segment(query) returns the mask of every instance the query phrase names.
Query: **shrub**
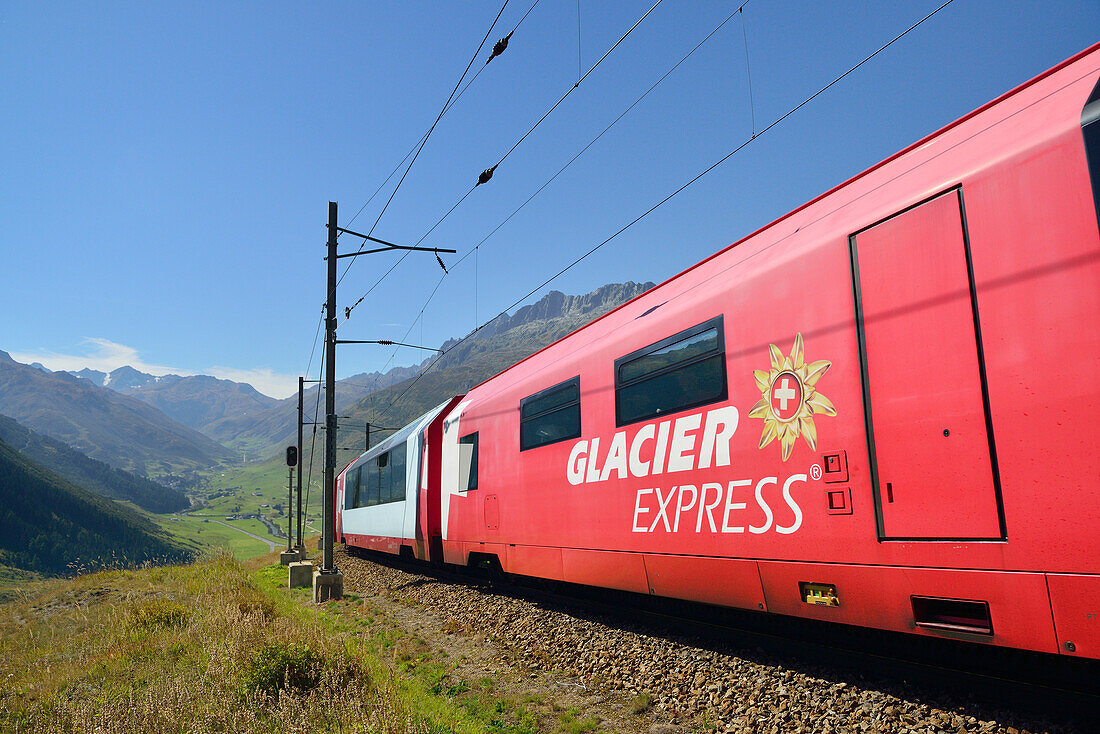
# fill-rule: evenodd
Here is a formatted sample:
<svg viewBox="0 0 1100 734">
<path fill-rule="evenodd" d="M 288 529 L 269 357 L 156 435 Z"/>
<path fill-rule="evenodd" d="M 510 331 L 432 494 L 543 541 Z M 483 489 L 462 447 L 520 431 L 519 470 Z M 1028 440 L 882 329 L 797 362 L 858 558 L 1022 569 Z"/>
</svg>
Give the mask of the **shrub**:
<svg viewBox="0 0 1100 734">
<path fill-rule="evenodd" d="M 317 687 L 321 682 L 326 665 L 325 657 L 305 644 L 275 642 L 267 644 L 255 651 L 246 662 L 242 678 L 243 693 L 255 693 L 274 694 L 281 690 L 309 691 Z"/>
</svg>

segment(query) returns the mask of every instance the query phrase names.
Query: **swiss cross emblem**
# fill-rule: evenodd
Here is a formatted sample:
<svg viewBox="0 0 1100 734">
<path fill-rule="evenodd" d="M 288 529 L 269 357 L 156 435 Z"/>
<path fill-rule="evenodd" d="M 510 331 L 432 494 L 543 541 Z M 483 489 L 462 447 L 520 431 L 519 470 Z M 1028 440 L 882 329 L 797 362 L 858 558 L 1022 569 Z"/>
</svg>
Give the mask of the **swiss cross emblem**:
<svg viewBox="0 0 1100 734">
<path fill-rule="evenodd" d="M 759 444 L 761 450 L 777 438 L 781 448 L 781 457 L 784 462 L 791 456 L 797 439 L 801 436 L 812 451 L 817 449 L 817 427 L 814 415 L 836 416 L 836 410 L 831 401 L 818 391 L 817 383 L 832 364 L 825 359 L 807 363 L 804 354 L 804 343 L 801 334 L 797 334 L 790 355 L 785 355 L 777 345 L 769 344 L 770 370 L 754 370 L 755 385 L 762 396 L 749 412 L 749 417 L 764 420 L 764 426 Z"/>
<path fill-rule="evenodd" d="M 770 401 L 773 415 L 780 421 L 790 421 L 798 415 L 802 400 L 802 387 L 799 377 L 792 372 L 786 371 L 781 373 L 772 381 L 771 390 L 771 397 Z"/>
</svg>

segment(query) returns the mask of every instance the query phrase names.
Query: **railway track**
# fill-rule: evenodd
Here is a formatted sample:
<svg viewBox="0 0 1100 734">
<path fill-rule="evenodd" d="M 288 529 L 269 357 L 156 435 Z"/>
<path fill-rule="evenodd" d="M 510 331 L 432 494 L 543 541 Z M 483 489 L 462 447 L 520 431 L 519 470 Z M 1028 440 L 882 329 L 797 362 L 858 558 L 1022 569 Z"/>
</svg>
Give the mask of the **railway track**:
<svg viewBox="0 0 1100 734">
<path fill-rule="evenodd" d="M 461 619 L 474 630 L 489 635 L 525 663 L 576 674 L 581 683 L 648 696 L 678 724 L 713 726 L 717 731 L 1060 732 L 1096 732 L 1096 711 L 1100 709 L 1100 667 L 1096 663 L 813 622 L 591 588 L 501 577 L 492 567 L 469 572 L 454 567 L 432 568 L 386 555 L 357 551 L 341 560 L 351 591 L 359 574 L 377 578 L 379 568 L 397 574 L 389 594 L 413 593 L 412 603 L 433 607 L 447 620 Z"/>
</svg>

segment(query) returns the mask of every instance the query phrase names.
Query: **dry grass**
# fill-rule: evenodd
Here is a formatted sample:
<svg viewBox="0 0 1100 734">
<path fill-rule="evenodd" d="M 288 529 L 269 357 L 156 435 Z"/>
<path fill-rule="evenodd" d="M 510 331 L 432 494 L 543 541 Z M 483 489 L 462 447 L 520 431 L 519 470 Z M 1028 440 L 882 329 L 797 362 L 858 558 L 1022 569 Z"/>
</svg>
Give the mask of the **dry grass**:
<svg viewBox="0 0 1100 734">
<path fill-rule="evenodd" d="M 0 607 L 0 730 L 16 732 L 312 732 L 317 731 L 398 733 L 446 730 L 409 711 L 395 691 L 393 679 L 321 624 L 309 624 L 280 608 L 279 600 L 259 589 L 246 569 L 228 557 L 212 557 L 190 566 L 106 572 L 41 584 L 33 596 Z"/>
</svg>

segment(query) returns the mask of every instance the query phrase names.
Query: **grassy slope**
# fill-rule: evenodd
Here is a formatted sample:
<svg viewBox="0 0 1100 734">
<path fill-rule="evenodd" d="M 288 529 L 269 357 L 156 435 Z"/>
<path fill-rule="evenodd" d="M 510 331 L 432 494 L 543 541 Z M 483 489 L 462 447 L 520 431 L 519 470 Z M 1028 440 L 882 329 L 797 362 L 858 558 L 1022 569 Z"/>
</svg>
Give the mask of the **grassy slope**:
<svg viewBox="0 0 1100 734">
<path fill-rule="evenodd" d="M 303 731 L 438 732 L 539 732 L 539 721 L 519 700 L 474 689 L 452 674 L 453 666 L 444 655 L 434 660 L 422 641 L 411 637 L 358 598 L 320 606 L 308 604 L 308 590 L 285 590 L 285 570 L 265 559 L 247 568 L 223 556 L 188 566 L 112 572 L 28 584 L 23 599 L 0 607 L 0 729 L 33 732 Z"/>
<path fill-rule="evenodd" d="M 19 597 L 25 587 L 31 582 L 39 580 L 41 576 L 33 572 L 4 565 L 0 565 L 0 604 Z"/>
<path fill-rule="evenodd" d="M 269 552 L 269 545 L 215 522 L 203 522 L 203 518 L 196 518 L 185 516 L 177 516 L 169 518 L 159 518 L 160 523 L 165 530 L 180 542 L 198 550 L 224 550 L 239 560 L 247 560 L 264 555 Z"/>
</svg>

